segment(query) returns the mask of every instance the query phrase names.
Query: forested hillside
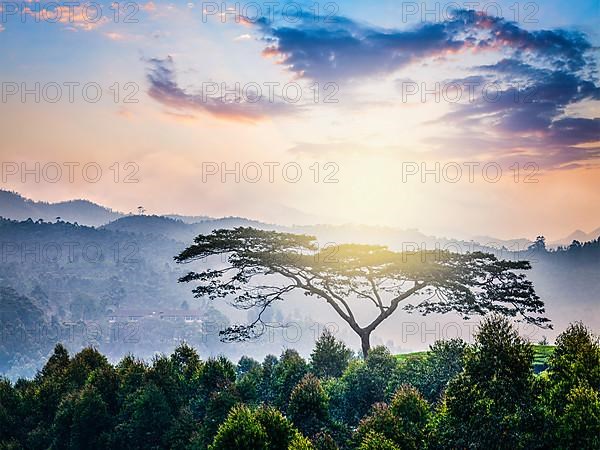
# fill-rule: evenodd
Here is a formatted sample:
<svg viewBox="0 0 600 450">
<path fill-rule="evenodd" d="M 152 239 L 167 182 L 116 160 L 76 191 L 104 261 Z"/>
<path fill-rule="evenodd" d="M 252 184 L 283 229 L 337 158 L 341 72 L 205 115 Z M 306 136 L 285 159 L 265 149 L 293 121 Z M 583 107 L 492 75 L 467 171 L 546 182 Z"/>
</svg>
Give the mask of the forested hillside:
<svg viewBox="0 0 600 450">
<path fill-rule="evenodd" d="M 229 325 L 231 317 L 225 315 L 208 302 L 194 299 L 187 288 L 176 281 L 186 272 L 173 261 L 173 256 L 185 247 L 185 240 L 178 241 L 155 229 L 151 224 L 166 222 L 172 227 L 191 228 L 185 236 L 191 238 L 198 230 L 191 225 L 165 218 L 141 217 L 143 225 L 130 232 L 116 224 L 103 228 L 81 226 L 60 220 L 55 222 L 0 220 L 0 368 L 0 372 L 11 377 L 32 376 L 57 343 L 62 343 L 70 350 L 75 352 L 89 345 L 94 345 L 111 358 L 120 358 L 130 352 L 148 359 L 157 352 L 170 352 L 182 339 L 192 343 L 204 354 L 227 352 L 233 356 L 240 356 L 243 348 L 226 348 L 219 340 L 218 331 Z M 263 344 L 263 351 L 276 351 L 283 342 L 280 334 L 270 342 Z M 314 341 L 314 333 L 305 333 L 302 342 L 295 342 L 307 352 Z M 199 316 L 198 320 L 186 321 L 190 311 Z M 137 216 L 120 220 L 141 221 Z M 302 323 L 303 317 L 297 317 L 295 321 Z"/>
</svg>

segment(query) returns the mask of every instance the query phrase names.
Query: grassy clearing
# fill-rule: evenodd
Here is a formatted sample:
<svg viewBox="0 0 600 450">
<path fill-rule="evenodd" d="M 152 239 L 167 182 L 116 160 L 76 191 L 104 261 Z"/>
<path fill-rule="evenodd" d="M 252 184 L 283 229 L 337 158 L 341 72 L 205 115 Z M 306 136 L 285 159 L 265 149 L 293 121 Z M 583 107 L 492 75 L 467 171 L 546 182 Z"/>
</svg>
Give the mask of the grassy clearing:
<svg viewBox="0 0 600 450">
<path fill-rule="evenodd" d="M 534 344 L 533 346 L 534 352 L 533 367 L 536 374 L 546 370 L 549 358 L 552 354 L 555 347 L 551 345 L 540 345 Z M 421 351 L 419 352 L 415 352 L 394 355 L 400 362 L 406 362 L 412 360 L 420 360 L 426 358 L 428 351 Z"/>
</svg>

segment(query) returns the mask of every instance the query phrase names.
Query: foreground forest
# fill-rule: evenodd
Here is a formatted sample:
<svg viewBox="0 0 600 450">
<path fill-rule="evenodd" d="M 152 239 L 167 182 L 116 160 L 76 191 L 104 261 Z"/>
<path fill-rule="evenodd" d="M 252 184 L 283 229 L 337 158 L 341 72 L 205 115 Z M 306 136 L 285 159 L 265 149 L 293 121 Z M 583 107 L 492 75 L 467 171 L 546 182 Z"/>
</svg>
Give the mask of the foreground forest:
<svg viewBox="0 0 600 450">
<path fill-rule="evenodd" d="M 585 449 L 600 448 L 600 350 L 598 339 L 582 323 L 573 324 L 561 334 L 543 372 L 534 371 L 534 347 L 519 335 L 507 318 L 491 315 L 482 322 L 473 345 L 459 340 L 438 341 L 426 352 L 406 357 L 393 356 L 385 347 L 374 347 L 363 360 L 327 331 L 318 340 L 308 362 L 290 348 L 278 356 L 267 356 L 262 363 L 245 356 L 235 363 L 224 357 L 201 360 L 195 349 L 183 343 L 169 356 L 161 355 L 146 363 L 130 354 L 114 366 L 98 350 L 88 347 L 72 357 L 59 343 L 44 367 L 32 380 L 0 381 L 0 449 L 105 449 L 312 449 L 355 449 L 360 450 L 442 448 L 530 449 L 535 448 Z"/>
</svg>

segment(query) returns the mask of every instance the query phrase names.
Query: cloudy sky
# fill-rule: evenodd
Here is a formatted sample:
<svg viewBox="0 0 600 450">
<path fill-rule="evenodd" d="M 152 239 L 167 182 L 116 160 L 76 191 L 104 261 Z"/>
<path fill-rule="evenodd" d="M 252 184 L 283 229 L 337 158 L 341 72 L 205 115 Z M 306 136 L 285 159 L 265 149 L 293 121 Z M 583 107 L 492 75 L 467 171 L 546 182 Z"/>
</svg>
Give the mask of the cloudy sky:
<svg viewBox="0 0 600 450">
<path fill-rule="evenodd" d="M 589 231 L 600 226 L 600 83 L 598 79 L 598 0 L 525 2 L 501 2 L 213 2 L 71 3 L 3 2 L 0 39 L 2 186 L 38 200 L 53 201 L 84 197 L 128 213 L 143 204 L 149 213 L 167 213 L 244 216 L 277 223 L 362 223 L 414 228 L 433 233 L 460 236 L 487 234 L 502 238 L 543 234 L 556 239 L 578 228 Z"/>
</svg>

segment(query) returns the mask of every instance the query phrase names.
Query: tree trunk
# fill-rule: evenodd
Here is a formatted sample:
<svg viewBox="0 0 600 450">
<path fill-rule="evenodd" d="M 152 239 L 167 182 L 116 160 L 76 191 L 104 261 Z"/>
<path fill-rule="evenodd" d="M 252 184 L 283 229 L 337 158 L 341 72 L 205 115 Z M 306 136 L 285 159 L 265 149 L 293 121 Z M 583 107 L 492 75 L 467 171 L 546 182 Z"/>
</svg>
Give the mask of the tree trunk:
<svg viewBox="0 0 600 450">
<path fill-rule="evenodd" d="M 370 349 L 370 332 L 362 331 L 359 335 L 361 339 L 361 344 L 362 348 L 363 356 L 366 360 L 366 358 Z"/>
</svg>

